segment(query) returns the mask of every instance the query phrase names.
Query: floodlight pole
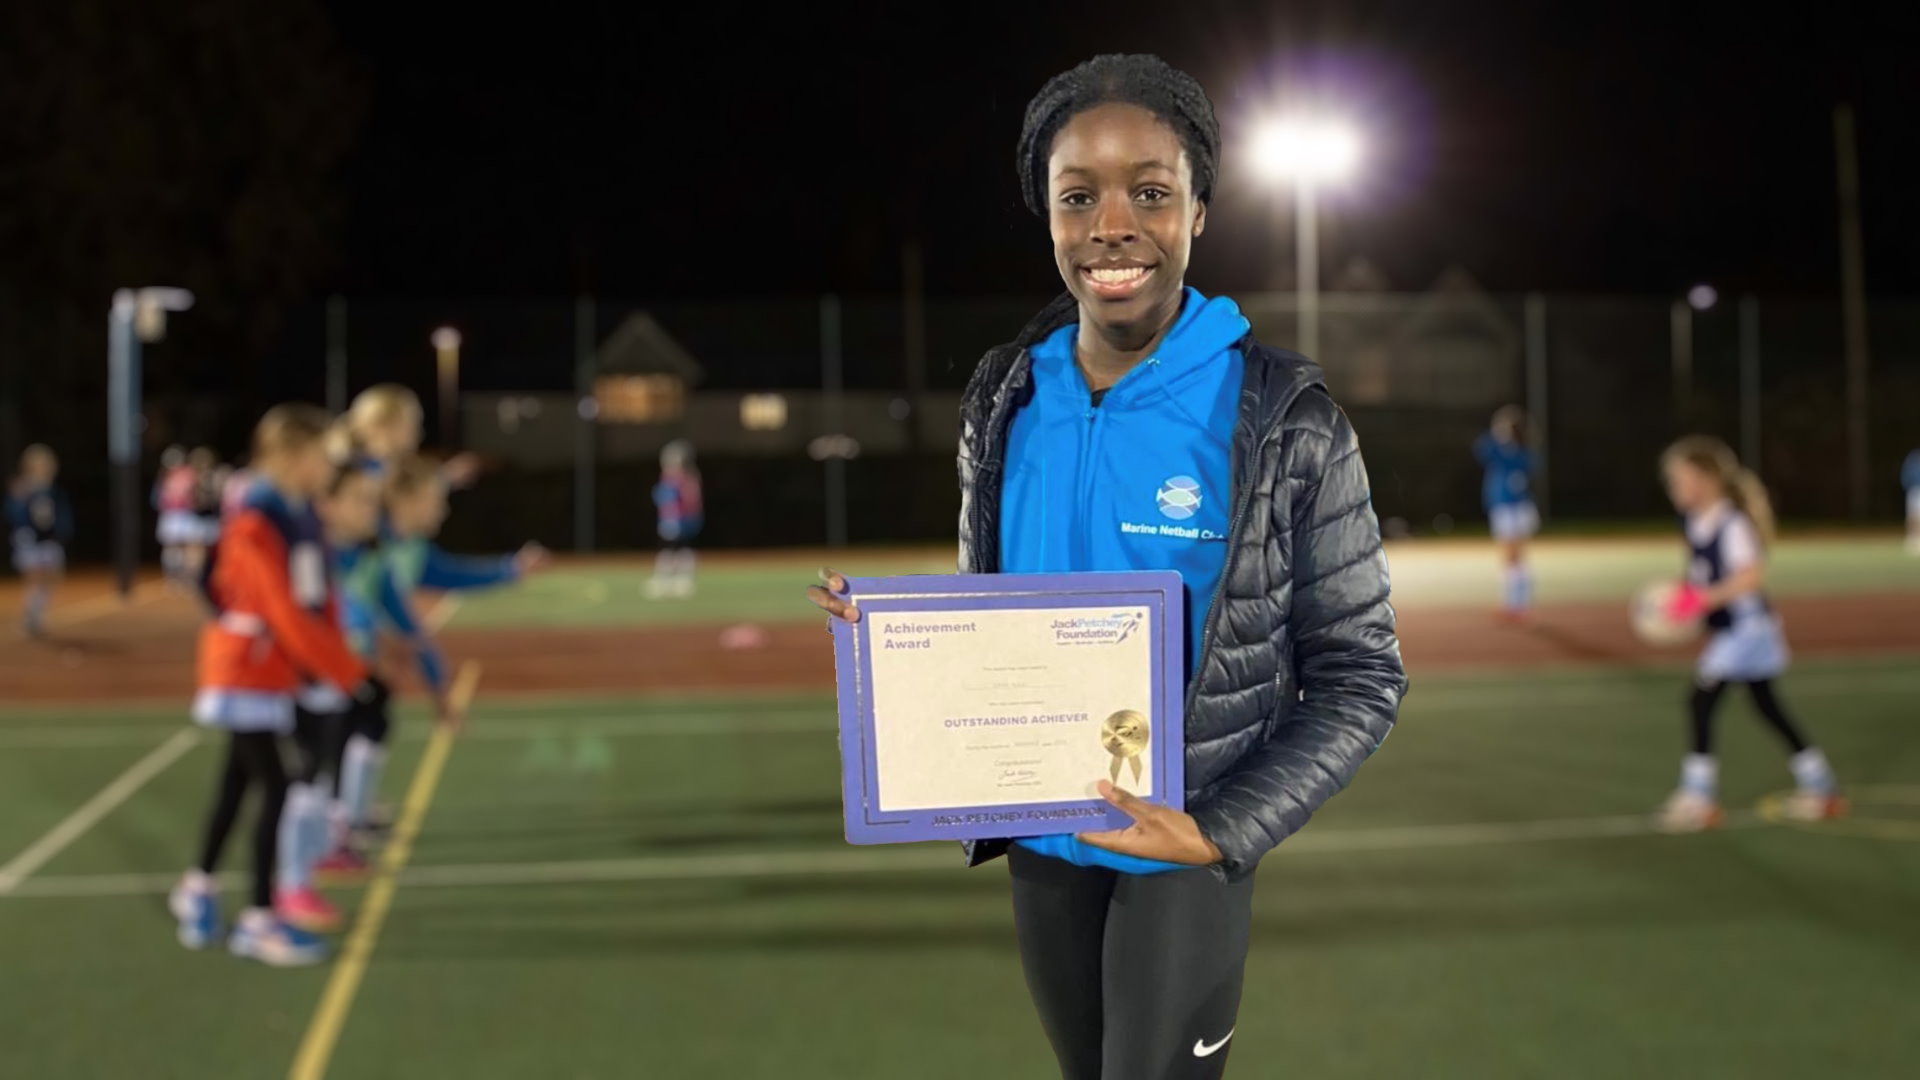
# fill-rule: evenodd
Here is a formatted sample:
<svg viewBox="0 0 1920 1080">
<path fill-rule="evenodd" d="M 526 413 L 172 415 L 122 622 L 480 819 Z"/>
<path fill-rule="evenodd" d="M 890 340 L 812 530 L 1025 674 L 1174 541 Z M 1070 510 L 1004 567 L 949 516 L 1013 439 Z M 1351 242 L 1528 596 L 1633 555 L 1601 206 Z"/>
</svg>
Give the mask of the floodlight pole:
<svg viewBox="0 0 1920 1080">
<path fill-rule="evenodd" d="M 140 419 L 142 396 L 142 340 L 158 342 L 164 334 L 167 313 L 189 310 L 195 300 L 188 290 L 166 287 L 122 288 L 114 292 L 109 311 L 108 433 L 114 563 L 117 591 L 124 600 L 130 596 L 139 551 L 140 501 L 139 495 Z"/>
<path fill-rule="evenodd" d="M 138 483 L 139 453 L 135 429 L 141 382 L 141 344 L 134 325 L 137 308 L 136 293 L 130 289 L 119 289 L 112 298 L 109 316 L 109 345 L 108 430 L 111 504 L 113 513 L 112 550 L 117 591 L 123 600 L 130 597 L 137 558 L 139 520 Z"/>
</svg>

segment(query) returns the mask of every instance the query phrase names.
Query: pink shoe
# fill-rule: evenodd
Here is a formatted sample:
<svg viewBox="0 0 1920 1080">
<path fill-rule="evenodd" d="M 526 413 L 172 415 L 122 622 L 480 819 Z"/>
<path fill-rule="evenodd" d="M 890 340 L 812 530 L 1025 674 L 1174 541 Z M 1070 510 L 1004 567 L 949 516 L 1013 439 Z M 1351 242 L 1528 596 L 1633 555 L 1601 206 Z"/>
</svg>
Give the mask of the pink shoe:
<svg viewBox="0 0 1920 1080">
<path fill-rule="evenodd" d="M 348 847 L 341 847 L 326 856 L 316 865 L 315 876 L 328 881 L 354 881 L 364 878 L 370 869 L 366 859 Z"/>
<path fill-rule="evenodd" d="M 325 933 L 339 929 L 343 921 L 342 912 L 310 886 L 298 888 L 284 888 L 276 891 L 274 908 L 277 915 L 287 923 L 310 933 Z"/>
</svg>

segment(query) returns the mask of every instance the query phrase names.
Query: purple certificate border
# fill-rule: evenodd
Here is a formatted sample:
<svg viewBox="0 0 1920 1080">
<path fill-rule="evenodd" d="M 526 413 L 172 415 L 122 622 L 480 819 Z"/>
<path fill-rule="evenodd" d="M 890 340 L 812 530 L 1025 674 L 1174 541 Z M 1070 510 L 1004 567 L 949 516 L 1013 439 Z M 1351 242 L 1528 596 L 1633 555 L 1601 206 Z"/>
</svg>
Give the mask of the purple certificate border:
<svg viewBox="0 0 1920 1080">
<path fill-rule="evenodd" d="M 1048 575 L 947 575 L 848 579 L 849 592 L 863 611 L 859 624 L 834 623 L 845 832 L 850 843 L 866 844 L 1019 837 L 1124 827 L 1130 819 L 1097 798 L 1044 803 L 879 812 L 878 788 L 873 707 L 870 630 L 874 616 L 899 614 L 1049 608 L 1146 607 L 1153 668 L 1150 693 L 1155 702 L 1153 763 L 1157 792 L 1147 800 L 1177 809 L 1184 808 L 1184 595 L 1180 575 L 1166 571 Z M 1035 816 L 1053 812 L 1099 810 L 1099 816 L 1056 818 Z"/>
</svg>

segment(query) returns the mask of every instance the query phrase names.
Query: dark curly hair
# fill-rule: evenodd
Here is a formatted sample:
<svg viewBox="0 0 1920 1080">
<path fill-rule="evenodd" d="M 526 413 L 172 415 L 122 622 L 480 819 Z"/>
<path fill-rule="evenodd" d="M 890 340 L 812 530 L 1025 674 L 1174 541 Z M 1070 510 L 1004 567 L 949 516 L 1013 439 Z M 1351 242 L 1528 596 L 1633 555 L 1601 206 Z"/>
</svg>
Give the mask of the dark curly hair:
<svg viewBox="0 0 1920 1080">
<path fill-rule="evenodd" d="M 1046 164 L 1056 135 L 1076 115 L 1105 103 L 1131 104 L 1151 112 L 1177 135 L 1190 159 L 1196 195 L 1203 204 L 1212 201 L 1221 138 L 1212 105 L 1198 81 L 1152 54 L 1107 54 L 1093 58 L 1049 80 L 1028 105 L 1017 151 L 1017 169 L 1026 205 L 1036 215 L 1045 216 L 1048 206 Z"/>
</svg>

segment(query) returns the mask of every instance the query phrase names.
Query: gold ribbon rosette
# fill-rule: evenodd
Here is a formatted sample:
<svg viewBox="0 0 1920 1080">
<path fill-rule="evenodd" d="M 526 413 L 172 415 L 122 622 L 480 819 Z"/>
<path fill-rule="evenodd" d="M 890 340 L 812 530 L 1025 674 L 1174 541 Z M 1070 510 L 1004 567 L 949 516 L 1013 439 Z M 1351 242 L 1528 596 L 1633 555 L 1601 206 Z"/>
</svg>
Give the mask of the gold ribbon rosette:
<svg viewBox="0 0 1920 1080">
<path fill-rule="evenodd" d="M 1112 757 L 1110 765 L 1110 778 L 1116 784 L 1119 780 L 1123 762 L 1129 765 L 1134 781 L 1139 782 L 1143 771 L 1141 756 L 1148 746 L 1150 739 L 1150 723 L 1144 715 L 1134 710 L 1121 710 L 1108 717 L 1102 725 L 1101 743 Z"/>
</svg>

